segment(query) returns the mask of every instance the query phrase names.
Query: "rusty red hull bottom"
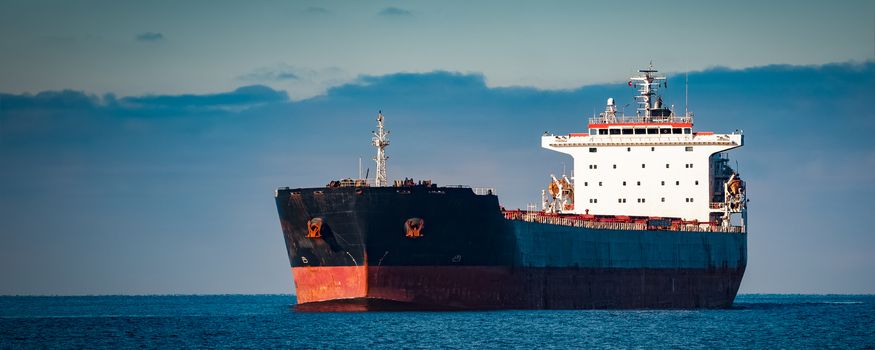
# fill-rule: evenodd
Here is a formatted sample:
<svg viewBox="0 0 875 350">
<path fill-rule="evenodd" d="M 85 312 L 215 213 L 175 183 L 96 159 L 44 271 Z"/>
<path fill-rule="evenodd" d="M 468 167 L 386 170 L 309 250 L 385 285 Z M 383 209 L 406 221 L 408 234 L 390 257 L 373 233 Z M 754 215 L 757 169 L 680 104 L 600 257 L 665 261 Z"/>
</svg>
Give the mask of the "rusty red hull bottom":
<svg viewBox="0 0 875 350">
<path fill-rule="evenodd" d="M 726 308 L 731 306 L 740 284 L 744 269 L 727 268 L 707 269 L 632 269 L 556 268 L 481 266 L 444 266 L 360 267 L 339 266 L 335 267 L 293 267 L 299 304 L 296 309 L 306 311 L 423 310 L 552 309 Z"/>
</svg>

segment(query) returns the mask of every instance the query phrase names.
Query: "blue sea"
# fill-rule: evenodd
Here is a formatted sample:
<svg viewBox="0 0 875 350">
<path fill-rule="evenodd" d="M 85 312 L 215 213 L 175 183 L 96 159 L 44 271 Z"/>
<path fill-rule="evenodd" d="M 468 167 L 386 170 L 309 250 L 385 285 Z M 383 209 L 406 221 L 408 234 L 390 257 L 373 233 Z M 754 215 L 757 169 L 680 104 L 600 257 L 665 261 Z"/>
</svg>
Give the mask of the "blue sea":
<svg viewBox="0 0 875 350">
<path fill-rule="evenodd" d="M 0 297 L 0 349 L 15 348 L 287 348 L 640 348 L 873 348 L 875 344 L 875 296 L 813 295 L 744 295 L 737 297 L 734 308 L 725 310 L 551 311 L 423 312 L 317 313 L 296 312 L 293 308 L 294 297 L 290 295 L 246 295 L 179 296 L 4 297 Z"/>
</svg>

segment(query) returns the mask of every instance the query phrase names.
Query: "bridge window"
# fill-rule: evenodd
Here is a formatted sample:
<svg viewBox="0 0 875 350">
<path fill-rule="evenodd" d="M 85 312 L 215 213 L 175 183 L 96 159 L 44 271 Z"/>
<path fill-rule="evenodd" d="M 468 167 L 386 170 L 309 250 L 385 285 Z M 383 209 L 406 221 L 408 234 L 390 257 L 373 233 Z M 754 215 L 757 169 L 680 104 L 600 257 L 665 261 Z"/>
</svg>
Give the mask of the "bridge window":
<svg viewBox="0 0 875 350">
<path fill-rule="evenodd" d="M 633 134 L 633 129 L 629 128 L 626 128 L 622 129 L 622 134 L 626 135 L 630 135 Z"/>
<path fill-rule="evenodd" d="M 660 130 L 660 134 L 671 134 L 672 130 L 673 129 L 667 128 L 661 128 Z"/>
<path fill-rule="evenodd" d="M 635 129 L 634 132 L 636 134 L 644 134 L 646 133 L 646 129 L 640 128 L 639 129 Z"/>
<path fill-rule="evenodd" d="M 598 132 L 599 135 L 607 135 L 608 133 L 608 129 L 599 129 Z"/>
<path fill-rule="evenodd" d="M 673 134 L 680 134 L 682 133 L 682 129 L 680 128 L 673 128 L 672 131 Z"/>
<path fill-rule="evenodd" d="M 621 129 L 609 129 L 609 134 L 612 135 L 619 135 L 621 131 L 619 130 Z"/>
<path fill-rule="evenodd" d="M 684 128 L 683 131 L 684 134 L 691 134 L 691 128 Z"/>
<path fill-rule="evenodd" d="M 658 128 L 648 128 L 647 130 L 647 134 L 657 134 L 659 133 Z"/>
</svg>

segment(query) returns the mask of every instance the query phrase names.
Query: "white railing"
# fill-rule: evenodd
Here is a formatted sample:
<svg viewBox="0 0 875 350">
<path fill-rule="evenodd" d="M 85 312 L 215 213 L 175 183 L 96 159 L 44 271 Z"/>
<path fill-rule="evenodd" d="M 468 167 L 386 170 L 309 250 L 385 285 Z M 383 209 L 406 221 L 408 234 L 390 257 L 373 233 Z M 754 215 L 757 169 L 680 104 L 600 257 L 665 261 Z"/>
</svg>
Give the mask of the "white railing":
<svg viewBox="0 0 875 350">
<path fill-rule="evenodd" d="M 639 116 L 617 116 L 612 118 L 598 117 L 593 117 L 589 118 L 589 124 L 621 124 L 644 123 L 693 123 L 693 117 L 691 116 L 653 116 L 649 117 Z"/>
<path fill-rule="evenodd" d="M 473 191 L 475 195 L 496 195 L 496 192 L 494 188 L 475 187 L 471 189 Z"/>
</svg>

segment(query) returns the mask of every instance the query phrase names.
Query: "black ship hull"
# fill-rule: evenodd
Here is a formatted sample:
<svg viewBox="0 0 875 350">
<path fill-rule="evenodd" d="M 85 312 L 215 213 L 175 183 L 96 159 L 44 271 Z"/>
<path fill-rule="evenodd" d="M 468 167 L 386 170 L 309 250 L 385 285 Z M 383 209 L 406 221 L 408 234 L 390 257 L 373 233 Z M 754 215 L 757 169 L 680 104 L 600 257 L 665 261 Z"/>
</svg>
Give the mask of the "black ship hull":
<svg viewBox="0 0 875 350">
<path fill-rule="evenodd" d="M 658 230 L 595 229 L 505 219 L 495 195 L 476 195 L 468 188 L 414 186 L 410 187 L 351 187 L 278 190 L 276 200 L 301 310 L 581 309 L 630 308 L 723 308 L 731 306 L 743 276 L 747 258 L 745 233 L 664 231 Z"/>
</svg>

